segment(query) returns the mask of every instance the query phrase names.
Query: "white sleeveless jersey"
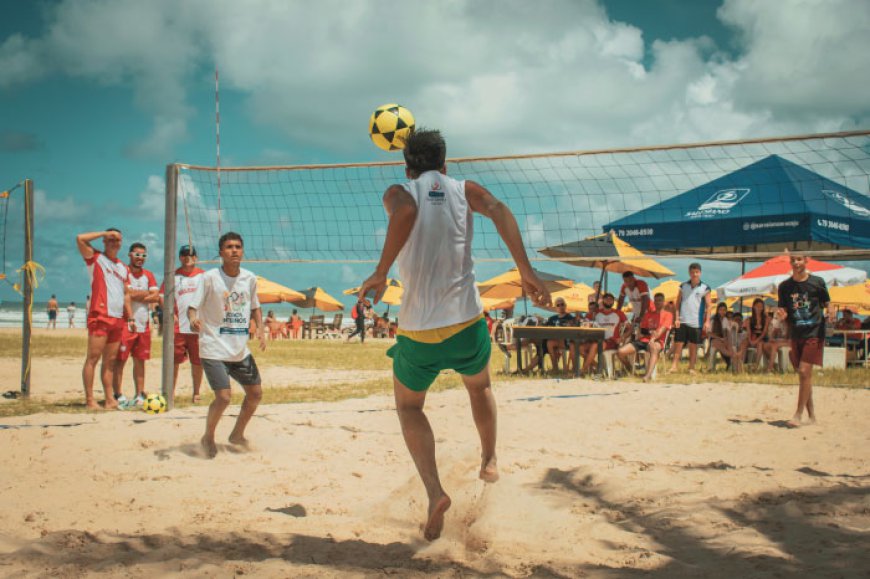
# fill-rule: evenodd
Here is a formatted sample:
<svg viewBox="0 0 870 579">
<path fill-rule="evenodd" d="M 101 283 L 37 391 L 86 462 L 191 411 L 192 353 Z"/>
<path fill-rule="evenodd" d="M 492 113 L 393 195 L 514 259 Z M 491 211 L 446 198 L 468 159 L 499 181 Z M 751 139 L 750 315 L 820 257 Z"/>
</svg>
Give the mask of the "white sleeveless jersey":
<svg viewBox="0 0 870 579">
<path fill-rule="evenodd" d="M 417 204 L 417 217 L 409 238 L 397 258 L 400 277 L 404 285 L 399 321 L 400 328 L 411 331 L 430 330 L 468 321 L 481 314 L 483 308 L 475 282 L 471 252 L 473 233 L 473 216 L 465 196 L 465 181 L 457 181 L 437 171 L 429 171 L 403 186 Z"/>
</svg>

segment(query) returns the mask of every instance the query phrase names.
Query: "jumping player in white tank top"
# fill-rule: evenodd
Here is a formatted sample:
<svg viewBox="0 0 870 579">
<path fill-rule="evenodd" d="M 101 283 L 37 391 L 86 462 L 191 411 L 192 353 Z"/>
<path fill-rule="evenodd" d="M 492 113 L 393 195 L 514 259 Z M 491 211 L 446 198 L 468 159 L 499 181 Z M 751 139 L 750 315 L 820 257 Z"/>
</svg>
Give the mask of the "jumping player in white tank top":
<svg viewBox="0 0 870 579">
<path fill-rule="evenodd" d="M 454 180 L 446 174 L 446 144 L 438 131 L 420 130 L 410 136 L 403 152 L 409 184 L 389 186 L 382 200 L 390 218 L 382 255 L 374 274 L 360 286 L 359 300 L 373 290 L 375 304 L 383 296 L 390 267 L 396 262 L 405 288 L 396 344 L 387 353 L 393 360 L 395 400 L 404 438 L 427 491 L 429 504 L 424 536 L 428 541 L 440 537 L 445 513 L 452 503 L 441 485 L 435 459 L 434 435 L 423 410 L 427 390 L 441 370 L 452 369 L 461 375 L 468 392 L 482 447 L 481 480 L 494 483 L 499 477 L 496 460 L 496 408 L 489 377 L 490 342 L 474 277 L 471 254 L 473 211 L 491 219 L 517 265 L 526 294 L 540 305 L 549 304 L 550 294 L 534 273 L 525 251 L 518 225 L 510 209 L 476 182 Z"/>
</svg>

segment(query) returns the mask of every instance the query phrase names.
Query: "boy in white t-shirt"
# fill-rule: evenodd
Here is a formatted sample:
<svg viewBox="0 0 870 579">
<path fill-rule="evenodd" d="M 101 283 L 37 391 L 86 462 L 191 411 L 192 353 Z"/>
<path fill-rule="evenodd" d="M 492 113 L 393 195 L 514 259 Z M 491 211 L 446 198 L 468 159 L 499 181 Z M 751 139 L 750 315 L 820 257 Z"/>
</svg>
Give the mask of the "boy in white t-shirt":
<svg viewBox="0 0 870 579">
<path fill-rule="evenodd" d="M 242 238 L 238 233 L 228 232 L 219 239 L 219 249 L 222 265 L 203 274 L 201 283 L 187 311 L 191 328 L 199 334 L 199 346 L 201 363 L 208 381 L 216 396 L 209 407 L 205 433 L 200 442 L 209 458 L 216 456 L 215 432 L 217 424 L 231 400 L 230 377 L 240 383 L 246 392 L 235 426 L 229 437 L 230 444 L 247 447 L 244 432 L 262 397 L 261 378 L 255 361 L 247 345 L 250 322 L 253 317 L 261 350 L 267 349 L 260 305 L 257 296 L 256 275 L 240 267 L 244 252 Z"/>
</svg>

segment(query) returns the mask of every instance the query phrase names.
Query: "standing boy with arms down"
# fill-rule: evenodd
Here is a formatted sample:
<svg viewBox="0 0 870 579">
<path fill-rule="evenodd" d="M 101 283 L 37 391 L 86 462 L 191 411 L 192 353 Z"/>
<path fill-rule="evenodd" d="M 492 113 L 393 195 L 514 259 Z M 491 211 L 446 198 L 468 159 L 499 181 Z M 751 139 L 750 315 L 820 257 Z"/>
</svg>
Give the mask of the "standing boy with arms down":
<svg viewBox="0 0 870 579">
<path fill-rule="evenodd" d="M 397 343 L 387 353 L 393 360 L 395 400 L 404 438 L 427 492 L 429 503 L 424 535 L 429 541 L 438 538 L 442 530 L 444 515 L 452 503 L 440 483 L 435 457 L 434 433 L 423 410 L 427 390 L 442 369 L 453 369 L 460 374 L 469 394 L 473 416 L 482 445 L 481 479 L 491 483 L 498 479 L 496 456 L 496 408 L 489 377 L 490 342 L 474 277 L 471 250 L 473 231 L 473 211 L 491 218 L 517 265 L 526 294 L 541 305 L 549 303 L 549 293 L 533 271 L 525 251 L 516 221 L 510 210 L 483 187 L 471 181 L 458 181 L 446 176 L 446 144 L 438 131 L 418 130 L 409 137 L 404 152 L 408 184 L 389 186 L 382 201 L 390 219 L 382 255 L 374 274 L 362 284 L 359 294 L 360 299 L 373 289 L 376 304 L 386 289 L 387 275 L 395 260 L 405 287 Z"/>
<path fill-rule="evenodd" d="M 695 367 L 697 356 L 697 348 L 702 342 L 703 330 L 709 334 L 711 327 L 711 319 L 713 312 L 711 305 L 711 288 L 701 280 L 701 264 L 692 262 L 689 267 L 690 280 L 681 283 L 676 302 L 676 310 L 674 318 L 675 338 L 673 361 L 669 372 L 676 372 L 681 359 L 683 346 L 688 343 L 689 357 L 689 374 L 695 374 Z"/>
<path fill-rule="evenodd" d="M 173 393 L 177 383 L 180 365 L 189 359 L 191 366 L 191 374 L 193 385 L 193 395 L 192 400 L 195 404 L 200 401 L 200 392 L 203 374 L 200 358 L 199 337 L 191 328 L 187 316 L 187 309 L 202 283 L 202 275 L 206 272 L 196 266 L 197 260 L 197 250 L 191 245 L 183 245 L 179 251 L 179 259 L 182 265 L 175 272 L 175 314 L 176 322 L 174 328 L 174 366 Z M 160 295 L 164 294 L 161 286 Z"/>
<path fill-rule="evenodd" d="M 245 395 L 235 426 L 229 437 L 229 443 L 247 447 L 247 441 L 244 436 L 246 426 L 252 417 L 262 397 L 261 380 L 257 365 L 247 345 L 251 317 L 256 322 L 256 333 L 262 351 L 266 349 L 266 343 L 261 310 L 257 295 L 256 275 L 240 266 L 244 254 L 243 241 L 239 233 L 229 232 L 219 238 L 219 248 L 222 265 L 203 274 L 201 283 L 186 312 L 191 328 L 199 334 L 200 357 L 203 370 L 216 397 L 209 406 L 205 433 L 201 441 L 208 458 L 214 458 L 217 453 L 215 438 L 216 427 L 231 399 L 230 382 L 231 377 L 242 385 Z"/>
<path fill-rule="evenodd" d="M 778 315 L 781 320 L 787 320 L 791 342 L 790 360 L 799 377 L 799 388 L 797 408 L 793 418 L 787 422 L 788 426 L 797 427 L 801 426 L 803 413 L 806 409 L 810 425 L 816 422 L 812 393 L 812 365 L 821 366 L 823 362 L 825 331 L 825 312 L 827 308 L 827 319 L 832 322 L 835 315 L 830 303 L 830 297 L 824 280 L 820 277 L 812 275 L 807 270 L 807 257 L 799 253 L 794 253 L 789 256 L 793 271 L 792 276 L 781 283 L 778 289 Z"/>
</svg>

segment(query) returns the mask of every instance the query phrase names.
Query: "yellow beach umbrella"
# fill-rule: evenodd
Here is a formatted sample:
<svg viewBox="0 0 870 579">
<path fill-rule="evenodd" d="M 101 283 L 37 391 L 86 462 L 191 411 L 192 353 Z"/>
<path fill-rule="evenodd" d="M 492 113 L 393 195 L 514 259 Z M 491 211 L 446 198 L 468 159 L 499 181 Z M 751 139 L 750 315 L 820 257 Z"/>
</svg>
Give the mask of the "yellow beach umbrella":
<svg viewBox="0 0 870 579">
<path fill-rule="evenodd" d="M 566 310 L 569 312 L 584 312 L 588 311 L 588 302 L 589 296 L 593 294 L 595 290 L 591 287 L 581 282 L 576 284 L 572 287 L 557 291 L 551 294 L 552 301 L 551 306 L 544 308 L 556 312 L 555 303 L 556 299 L 563 299 L 566 303 Z"/>
<path fill-rule="evenodd" d="M 403 284 L 398 280 L 390 277 L 387 281 L 387 287 L 385 292 L 380 301 L 390 306 L 396 306 L 401 305 L 401 301 L 403 293 Z M 359 286 L 342 291 L 344 295 L 358 295 L 361 286 Z"/>
<path fill-rule="evenodd" d="M 303 290 L 301 299 L 288 300 L 299 308 L 312 308 L 324 311 L 336 311 L 344 309 L 344 305 L 319 287 L 314 287 Z"/>
<path fill-rule="evenodd" d="M 292 302 L 296 300 L 304 299 L 304 295 L 297 291 L 267 279 L 261 276 L 257 276 L 257 296 L 260 303 L 265 304 L 285 302 Z"/>
<path fill-rule="evenodd" d="M 845 308 L 854 309 L 860 315 L 869 315 L 866 313 L 870 308 L 870 281 L 863 284 L 843 287 L 834 286 L 829 288 L 829 293 L 832 303 L 840 308 Z"/>
<path fill-rule="evenodd" d="M 657 293 L 663 293 L 665 297 L 665 302 L 671 301 L 675 301 L 679 292 L 681 283 L 677 280 L 667 280 L 650 290 L 651 298 Z"/>
<path fill-rule="evenodd" d="M 517 269 L 513 267 L 511 270 L 477 284 L 481 298 L 508 299 L 515 299 L 524 297 L 524 292 L 521 283 L 521 278 Z M 542 280 L 550 293 L 570 288 L 574 285 L 573 281 L 565 277 L 535 270 L 536 275 Z"/>
<path fill-rule="evenodd" d="M 673 276 L 674 272 L 643 253 L 624 241 L 611 231 L 609 233 L 593 236 L 577 241 L 557 246 L 549 247 L 539 250 L 539 252 L 550 257 L 559 258 L 572 265 L 601 269 L 608 272 L 623 273 L 630 271 L 641 277 L 652 277 L 658 279 Z"/>
<path fill-rule="evenodd" d="M 481 298 L 482 303 L 485 311 L 499 310 L 512 309 L 515 305 L 515 299 Z"/>
</svg>

